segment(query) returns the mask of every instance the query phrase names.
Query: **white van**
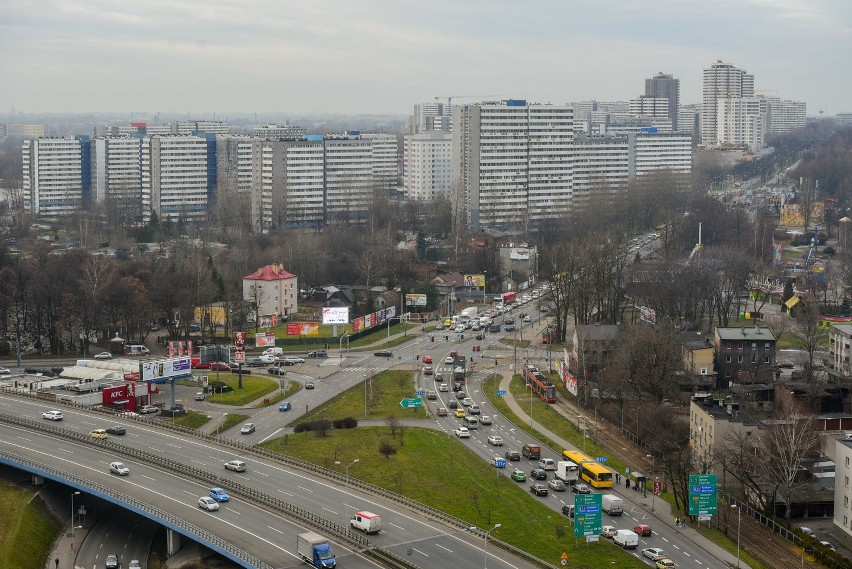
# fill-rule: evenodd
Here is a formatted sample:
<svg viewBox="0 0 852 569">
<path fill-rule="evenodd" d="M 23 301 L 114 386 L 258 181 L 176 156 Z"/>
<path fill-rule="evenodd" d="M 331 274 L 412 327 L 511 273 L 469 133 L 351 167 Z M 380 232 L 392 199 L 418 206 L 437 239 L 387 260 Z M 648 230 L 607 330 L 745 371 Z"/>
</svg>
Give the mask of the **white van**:
<svg viewBox="0 0 852 569">
<path fill-rule="evenodd" d="M 350 521 L 351 526 L 352 528 L 361 530 L 368 534 L 375 533 L 379 533 L 381 530 L 381 517 L 377 514 L 366 511 L 361 511 L 354 514 Z"/>
<path fill-rule="evenodd" d="M 618 496 L 611 494 L 602 495 L 602 511 L 612 516 L 623 514 L 623 500 Z"/>
<path fill-rule="evenodd" d="M 126 354 L 130 356 L 145 356 L 150 355 L 150 350 L 146 346 L 142 345 L 127 345 L 125 349 Z"/>
<path fill-rule="evenodd" d="M 638 534 L 630 530 L 619 529 L 613 537 L 614 543 L 625 549 L 635 549 L 638 545 Z"/>
<path fill-rule="evenodd" d="M 283 356 L 283 348 L 276 347 L 272 347 L 267 349 L 263 352 L 264 357 L 265 356 L 279 357 Z"/>
<path fill-rule="evenodd" d="M 539 467 L 546 471 L 556 471 L 556 463 L 553 459 L 549 458 L 543 458 L 539 460 Z"/>
<path fill-rule="evenodd" d="M 463 419 L 463 425 L 469 429 L 478 429 L 479 421 L 477 417 L 473 416 L 465 416 Z"/>
</svg>

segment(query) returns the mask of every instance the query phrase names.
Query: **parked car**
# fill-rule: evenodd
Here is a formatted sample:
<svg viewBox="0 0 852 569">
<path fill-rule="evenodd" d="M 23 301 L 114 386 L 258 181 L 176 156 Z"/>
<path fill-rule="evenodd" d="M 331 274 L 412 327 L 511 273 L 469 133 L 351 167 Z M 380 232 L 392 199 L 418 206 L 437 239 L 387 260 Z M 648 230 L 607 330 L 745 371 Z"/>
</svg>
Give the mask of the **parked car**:
<svg viewBox="0 0 852 569">
<path fill-rule="evenodd" d="M 208 511 L 216 511 L 219 509 L 219 505 L 217 501 L 212 498 L 204 496 L 198 499 L 198 505 L 199 507 Z"/>
<path fill-rule="evenodd" d="M 534 480 L 547 480 L 547 472 L 541 469 L 532 469 L 530 472 L 530 478 Z"/>
<path fill-rule="evenodd" d="M 530 486 L 530 491 L 537 496 L 547 496 L 549 493 L 547 486 L 540 483 L 536 483 Z"/>
<path fill-rule="evenodd" d="M 566 490 L 566 486 L 563 481 L 557 478 L 553 478 L 548 481 L 548 487 L 553 490 L 559 492 L 563 492 Z"/>
<path fill-rule="evenodd" d="M 255 432 L 256 430 L 255 425 L 252 423 L 245 423 L 240 430 L 241 435 L 242 434 L 250 434 Z"/>
<path fill-rule="evenodd" d="M 572 486 L 572 492 L 575 494 L 590 494 L 591 490 L 589 486 L 585 484 L 581 483 L 577 483 Z"/>
<path fill-rule="evenodd" d="M 505 458 L 510 461 L 518 461 L 522 458 L 519 452 L 515 450 L 507 450 L 504 454 Z"/>
<path fill-rule="evenodd" d="M 225 490 L 219 487 L 212 487 L 209 492 L 210 497 L 218 502 L 226 502 L 230 500 L 229 495 L 225 491 Z"/>
<path fill-rule="evenodd" d="M 308 352 L 308 357 L 313 358 L 322 358 L 327 357 L 327 350 L 323 349 L 315 349 L 317 350 L 312 350 Z"/>
<path fill-rule="evenodd" d="M 0 368 L 0 375 L 11 375 L 11 369 L 7 368 Z"/>
<path fill-rule="evenodd" d="M 525 482 L 526 480 L 526 476 L 524 472 L 518 469 L 515 469 L 510 476 L 512 480 L 514 480 L 518 482 Z"/>
<path fill-rule="evenodd" d="M 482 415 L 479 417 L 479 421 L 481 425 L 491 425 L 492 423 L 492 418 L 488 415 Z"/>
<path fill-rule="evenodd" d="M 504 331 L 509 332 L 513 331 L 515 330 L 515 326 L 511 324 L 509 324 L 504 326 Z"/>
<path fill-rule="evenodd" d="M 95 439 L 107 439 L 108 437 L 107 431 L 104 429 L 96 429 L 96 430 L 91 431 L 90 436 Z"/>
<path fill-rule="evenodd" d="M 495 446 L 503 446 L 503 440 L 501 436 L 496 435 L 492 435 L 487 438 L 487 442 L 492 445 Z"/>
<path fill-rule="evenodd" d="M 787 369 L 792 369 L 795 367 L 792 361 L 781 361 L 776 363 L 776 366 L 780 368 Z"/>
<path fill-rule="evenodd" d="M 262 367 L 262 366 L 274 364 L 276 361 L 274 356 L 264 354 L 259 356 L 255 357 L 248 361 L 248 365 L 251 367 Z"/>
<path fill-rule="evenodd" d="M 107 428 L 105 430 L 106 433 L 114 435 L 121 436 L 126 434 L 126 428 L 120 425 L 115 425 Z"/>
<path fill-rule="evenodd" d="M 119 462 L 113 462 L 109 464 L 109 469 L 111 473 L 121 476 L 129 475 L 129 468 L 124 465 L 123 463 Z"/>
<path fill-rule="evenodd" d="M 633 527 L 633 531 L 640 536 L 645 537 L 649 537 L 652 535 L 652 531 L 650 525 L 646 524 L 639 524 Z"/>
<path fill-rule="evenodd" d="M 379 350 L 374 353 L 374 356 L 390 358 L 394 356 L 393 355 L 392 351 L 388 350 Z"/>
<path fill-rule="evenodd" d="M 283 401 L 279 406 L 279 411 L 283 412 L 292 410 L 292 404 L 288 401 Z"/>
<path fill-rule="evenodd" d="M 112 359 L 112 354 L 109 352 L 104 351 L 106 352 L 97 353 L 94 357 L 94 359 L 99 360 L 108 360 Z"/>
<path fill-rule="evenodd" d="M 659 548 L 646 548 L 641 551 L 642 555 L 654 561 L 661 559 L 667 558 L 668 556 L 663 549 Z"/>
<path fill-rule="evenodd" d="M 213 362 L 209 364 L 209 369 L 213 371 L 219 371 L 230 372 L 232 368 L 227 363 L 221 362 Z"/>
<path fill-rule="evenodd" d="M 55 421 L 62 420 L 64 416 L 62 412 L 58 410 L 50 410 L 42 414 L 43 418 L 48 419 Z"/>
<path fill-rule="evenodd" d="M 156 406 L 148 404 L 150 405 L 143 405 L 137 410 L 141 414 L 153 414 L 159 412 L 159 408 Z"/>
</svg>

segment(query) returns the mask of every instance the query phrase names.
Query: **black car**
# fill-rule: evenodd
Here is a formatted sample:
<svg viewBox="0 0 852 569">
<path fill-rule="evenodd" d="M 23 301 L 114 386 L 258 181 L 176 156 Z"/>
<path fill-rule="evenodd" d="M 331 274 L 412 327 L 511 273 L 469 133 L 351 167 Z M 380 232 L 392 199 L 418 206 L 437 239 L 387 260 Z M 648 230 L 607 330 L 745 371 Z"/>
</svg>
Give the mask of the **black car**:
<svg viewBox="0 0 852 569">
<path fill-rule="evenodd" d="M 507 460 L 512 461 L 517 461 L 521 460 L 521 456 L 519 452 L 514 450 L 507 450 L 504 455 Z"/>
<path fill-rule="evenodd" d="M 476 340 L 483 340 L 484 338 L 484 334 L 479 334 L 475 336 Z"/>
<path fill-rule="evenodd" d="M 308 357 L 315 358 L 327 357 L 327 350 L 323 349 L 317 349 L 308 352 Z"/>
<path fill-rule="evenodd" d="M 268 369 L 268 373 L 274 375 L 283 375 L 287 373 L 286 370 L 285 370 L 280 367 L 273 367 Z"/>
<path fill-rule="evenodd" d="M 467 396 L 466 392 L 462 391 L 457 391 L 455 395 L 456 399 L 460 400 L 466 398 Z"/>
<path fill-rule="evenodd" d="M 113 435 L 126 435 L 126 429 L 120 425 L 110 426 L 110 427 L 106 428 L 106 432 Z"/>
<path fill-rule="evenodd" d="M 567 516 L 573 518 L 575 509 L 574 505 L 563 505 L 562 508 L 562 513 Z"/>
<path fill-rule="evenodd" d="M 315 386 L 313 381 L 307 381 L 305 384 L 305 389 L 314 389 L 315 387 Z"/>
<path fill-rule="evenodd" d="M 390 358 L 393 357 L 393 353 L 391 351 L 387 350 L 379 350 L 374 353 L 375 356 L 384 357 Z"/>
<path fill-rule="evenodd" d="M 530 486 L 530 491 L 537 496 L 547 496 L 549 493 L 547 486 L 540 483 L 536 483 Z"/>
<path fill-rule="evenodd" d="M 455 400 L 448 400 L 446 406 L 450 409 L 457 409 L 458 407 L 458 402 Z"/>
<path fill-rule="evenodd" d="M 452 390 L 455 392 L 458 392 L 462 390 L 462 384 L 458 382 L 454 382 L 452 386 Z"/>
<path fill-rule="evenodd" d="M 548 476 L 546 471 L 542 469 L 534 469 L 530 471 L 530 478 L 534 480 L 546 480 Z"/>
<path fill-rule="evenodd" d="M 513 331 L 515 330 L 515 326 L 511 324 L 508 324 L 504 326 L 504 331 L 509 332 L 509 331 Z"/>
</svg>

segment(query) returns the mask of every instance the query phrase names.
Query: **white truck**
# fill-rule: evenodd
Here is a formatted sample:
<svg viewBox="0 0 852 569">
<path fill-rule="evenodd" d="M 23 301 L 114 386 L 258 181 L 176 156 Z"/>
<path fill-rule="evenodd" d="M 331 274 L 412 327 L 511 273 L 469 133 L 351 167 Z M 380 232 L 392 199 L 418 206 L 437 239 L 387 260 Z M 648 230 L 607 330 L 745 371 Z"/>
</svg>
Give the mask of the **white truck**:
<svg viewBox="0 0 852 569">
<path fill-rule="evenodd" d="M 474 306 L 465 308 L 461 312 L 461 316 L 465 319 L 469 321 L 478 319 L 479 316 L 477 307 Z"/>
<path fill-rule="evenodd" d="M 613 537 L 614 543 L 625 549 L 635 549 L 638 545 L 638 534 L 630 530 L 618 529 Z"/>
<path fill-rule="evenodd" d="M 360 530 L 368 534 L 375 533 L 379 533 L 381 530 L 381 517 L 377 514 L 366 511 L 359 511 L 354 514 L 350 521 L 350 524 L 352 528 Z"/>
<path fill-rule="evenodd" d="M 618 496 L 611 494 L 606 494 L 602 496 L 602 511 L 612 516 L 621 515 L 623 514 L 623 500 Z"/>
<path fill-rule="evenodd" d="M 297 554 L 306 562 L 319 569 L 333 569 L 336 565 L 335 557 L 331 550 L 327 539 L 314 532 L 308 532 L 297 535 Z"/>
<path fill-rule="evenodd" d="M 577 464 L 571 461 L 558 461 L 556 467 L 555 477 L 561 480 L 566 484 L 575 484 L 578 479 L 578 468 Z"/>
</svg>

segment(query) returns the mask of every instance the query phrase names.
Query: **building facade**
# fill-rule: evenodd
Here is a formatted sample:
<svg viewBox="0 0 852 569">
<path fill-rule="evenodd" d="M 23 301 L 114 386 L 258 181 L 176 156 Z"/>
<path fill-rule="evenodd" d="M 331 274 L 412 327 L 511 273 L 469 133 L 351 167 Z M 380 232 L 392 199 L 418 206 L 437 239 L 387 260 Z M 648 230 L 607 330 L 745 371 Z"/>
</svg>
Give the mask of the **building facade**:
<svg viewBox="0 0 852 569">
<path fill-rule="evenodd" d="M 153 211 L 162 220 L 167 218 L 173 221 L 202 221 L 206 219 L 210 186 L 210 178 L 214 169 L 208 160 L 208 140 L 202 137 L 190 136 L 154 136 L 145 136 L 142 142 L 141 165 L 143 218 L 147 221 Z"/>
<path fill-rule="evenodd" d="M 403 184 L 404 192 L 407 199 L 418 201 L 430 201 L 441 195 L 446 195 L 452 183 L 452 134 L 440 131 L 432 131 L 419 134 L 412 134 L 404 136 Z"/>
<path fill-rule="evenodd" d="M 88 196 L 90 185 L 90 147 L 88 137 L 78 136 L 65 138 L 45 138 L 25 139 L 22 146 L 23 190 L 23 198 L 25 210 L 33 215 L 48 216 L 62 216 L 77 213 Z"/>
<path fill-rule="evenodd" d="M 91 194 L 95 202 L 108 204 L 121 209 L 124 214 L 133 217 L 142 215 L 141 155 L 142 141 L 139 137 L 97 138 L 91 141 Z"/>
<path fill-rule="evenodd" d="M 776 338 L 770 329 L 763 327 L 747 328 L 743 327 L 729 328 L 717 327 L 715 331 L 715 366 L 718 374 L 717 387 L 727 389 L 731 384 L 740 383 L 752 383 L 771 379 L 772 369 L 775 365 Z"/>
<path fill-rule="evenodd" d="M 762 97 L 732 97 L 717 100 L 717 109 L 716 118 L 717 130 L 715 144 L 722 146 L 742 147 L 756 152 L 765 146 L 765 134 L 767 130 L 767 100 Z"/>
<path fill-rule="evenodd" d="M 737 442 L 756 446 L 759 433 L 758 423 L 752 417 L 740 412 L 738 404 L 706 398 L 704 399 L 693 399 L 690 403 L 689 425 L 690 435 L 689 443 L 694 464 L 701 468 L 703 472 L 719 472 L 720 461 L 724 456 L 724 448 Z"/>
<path fill-rule="evenodd" d="M 783 100 L 776 97 L 770 97 L 768 100 L 768 132 L 777 133 L 782 133 L 789 132 L 806 127 L 806 103 L 803 101 Z"/>
<path fill-rule="evenodd" d="M 834 496 L 834 509 L 833 524 L 852 538 L 852 440 L 843 437 L 835 441 L 835 473 Z"/>
<path fill-rule="evenodd" d="M 671 74 L 666 74 L 659 72 L 652 77 L 645 79 L 645 97 L 650 98 L 665 99 L 667 102 L 666 116 L 671 120 L 673 130 L 678 132 L 679 128 L 680 88 L 679 79 L 674 78 Z"/>
<path fill-rule="evenodd" d="M 831 324 L 829 328 L 829 368 L 838 374 L 847 377 L 852 377 L 852 364 L 849 359 L 852 354 L 852 324 Z"/>
<path fill-rule="evenodd" d="M 701 142 L 706 145 L 717 145 L 717 117 L 719 101 L 723 100 L 747 97 L 752 97 L 754 93 L 754 76 L 730 64 L 718 61 L 703 71 L 703 93 L 700 120 L 701 130 Z"/>
<path fill-rule="evenodd" d="M 284 270 L 283 265 L 273 264 L 262 267 L 250 275 L 243 277 L 243 299 L 253 304 L 257 311 L 256 318 L 276 314 L 285 318 L 298 311 L 298 280 L 296 276 Z"/>
</svg>

